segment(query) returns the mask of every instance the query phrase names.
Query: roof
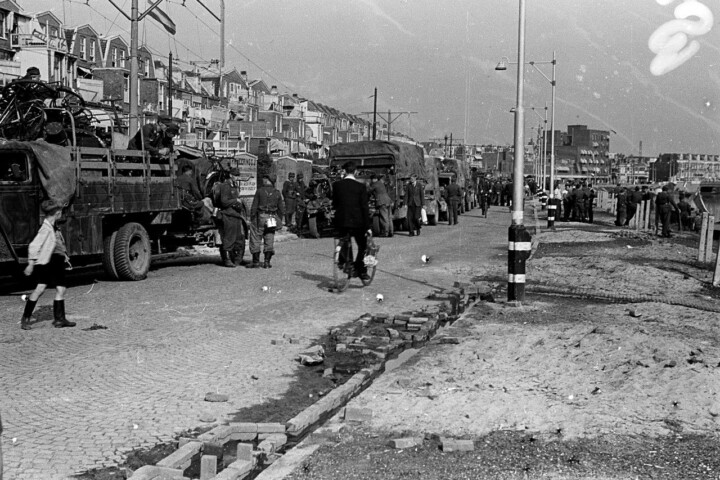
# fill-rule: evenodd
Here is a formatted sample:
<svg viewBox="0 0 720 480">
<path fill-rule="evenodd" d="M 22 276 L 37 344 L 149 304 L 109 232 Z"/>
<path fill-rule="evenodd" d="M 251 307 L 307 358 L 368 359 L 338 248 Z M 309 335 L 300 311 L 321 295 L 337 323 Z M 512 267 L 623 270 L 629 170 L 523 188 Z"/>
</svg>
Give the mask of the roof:
<svg viewBox="0 0 720 480">
<path fill-rule="evenodd" d="M 331 164 L 340 164 L 349 159 L 360 159 L 371 164 L 373 158 L 384 160 L 391 156 L 394 160 L 394 164 L 396 175 L 404 179 L 412 174 L 416 174 L 421 178 L 426 178 L 425 161 L 423 150 L 420 146 L 407 143 L 377 140 L 341 143 L 330 146 L 329 155 Z"/>
<path fill-rule="evenodd" d="M 4 0 L 0 1 L 0 9 L 3 9 L 17 13 L 21 13 L 22 15 L 22 9 L 18 3 L 14 0 Z"/>
</svg>

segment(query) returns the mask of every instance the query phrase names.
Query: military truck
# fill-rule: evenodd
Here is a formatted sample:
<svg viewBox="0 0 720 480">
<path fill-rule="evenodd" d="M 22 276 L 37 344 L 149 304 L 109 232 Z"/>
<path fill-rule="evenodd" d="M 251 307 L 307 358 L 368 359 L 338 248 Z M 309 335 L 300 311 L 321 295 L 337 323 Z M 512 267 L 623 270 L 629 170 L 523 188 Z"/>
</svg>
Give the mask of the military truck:
<svg viewBox="0 0 720 480">
<path fill-rule="evenodd" d="M 355 162 L 359 170 L 359 179 L 369 184 L 372 174 L 382 174 L 389 194 L 393 202 L 391 209 L 394 223 L 398 230 L 408 230 L 407 213 L 407 206 L 401 205 L 405 190 L 405 185 L 412 174 L 416 174 L 420 180 L 426 182 L 428 176 L 425 167 L 424 152 L 422 147 L 408 143 L 377 140 L 343 143 L 331 146 L 329 152 L 330 169 L 339 170 L 345 162 L 351 160 Z M 371 204 L 373 228 L 374 233 L 379 233 L 379 219 Z"/>
<path fill-rule="evenodd" d="M 460 205 L 460 212 L 463 213 L 475 207 L 475 202 L 473 198 L 474 189 L 470 172 L 469 164 L 459 159 L 446 158 L 442 157 L 435 157 L 435 163 L 440 187 L 447 187 L 453 178 L 457 178 L 457 184 L 469 193 Z"/>
<path fill-rule="evenodd" d="M 164 253 L 177 237 L 193 238 L 197 232 L 213 228 L 212 223 L 198 224 L 183 204 L 182 195 L 176 184 L 178 162 L 173 158 L 153 158 L 143 151 L 103 148 L 56 146 L 43 141 L 0 141 L 0 268 L 6 272 L 26 261 L 28 246 L 39 228 L 41 221 L 40 206 L 43 199 L 65 196 L 68 203 L 61 229 L 67 244 L 68 253 L 77 264 L 101 260 L 105 270 L 112 279 L 142 280 L 148 272 L 153 255 Z M 256 188 L 256 156 L 241 155 L 229 162 L 241 170 L 243 180 L 242 193 L 251 197 Z M 206 170 L 204 174 L 211 178 L 217 178 Z M 199 185 L 201 192 L 208 185 Z M 187 158 L 183 162 L 198 162 Z"/>
</svg>

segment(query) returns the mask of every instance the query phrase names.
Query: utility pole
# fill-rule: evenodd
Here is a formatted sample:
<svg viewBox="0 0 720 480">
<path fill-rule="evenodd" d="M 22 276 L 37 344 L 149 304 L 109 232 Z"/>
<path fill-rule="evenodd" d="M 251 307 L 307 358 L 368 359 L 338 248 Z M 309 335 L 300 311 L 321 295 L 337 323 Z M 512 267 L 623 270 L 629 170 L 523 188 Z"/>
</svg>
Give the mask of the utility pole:
<svg viewBox="0 0 720 480">
<path fill-rule="evenodd" d="M 172 52 L 170 52 L 168 57 L 169 61 L 168 72 L 168 99 L 166 104 L 167 106 L 169 116 L 172 117 L 173 113 L 173 99 L 172 95 L 173 89 L 172 90 L 173 74 L 173 57 Z"/>
<path fill-rule="evenodd" d="M 377 87 L 375 87 L 374 92 L 374 100 L 373 121 L 373 130 L 372 139 L 376 141 L 377 125 Z"/>
<path fill-rule="evenodd" d="M 377 108 L 372 112 L 361 112 L 361 115 L 368 115 L 373 114 L 373 118 L 380 117 L 380 120 L 387 122 L 388 134 L 388 141 L 390 140 L 391 128 L 392 123 L 394 122 L 403 115 L 408 115 L 417 114 L 418 112 L 405 111 L 399 112 L 393 112 L 390 110 L 388 110 L 387 117 L 383 117 L 383 115 L 377 112 Z M 375 127 L 376 123 L 374 120 L 374 126 L 373 139 L 377 138 L 376 137 L 375 133 Z"/>
</svg>

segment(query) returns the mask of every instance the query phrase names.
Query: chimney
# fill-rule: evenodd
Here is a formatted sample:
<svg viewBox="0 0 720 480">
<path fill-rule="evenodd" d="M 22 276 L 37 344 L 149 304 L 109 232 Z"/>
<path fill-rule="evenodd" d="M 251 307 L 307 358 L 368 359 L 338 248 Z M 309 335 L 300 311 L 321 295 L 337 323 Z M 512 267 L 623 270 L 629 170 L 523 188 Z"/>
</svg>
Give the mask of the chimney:
<svg viewBox="0 0 720 480">
<path fill-rule="evenodd" d="M 270 94 L 275 95 L 279 94 L 278 93 L 277 87 L 278 86 L 274 85 L 271 87 Z"/>
<path fill-rule="evenodd" d="M 296 99 L 298 98 L 298 94 L 297 93 L 293 93 L 292 96 L 295 100 Z"/>
<path fill-rule="evenodd" d="M 247 83 L 247 72 L 245 71 L 241 71 L 240 74 L 243 80 L 243 81 Z"/>
</svg>

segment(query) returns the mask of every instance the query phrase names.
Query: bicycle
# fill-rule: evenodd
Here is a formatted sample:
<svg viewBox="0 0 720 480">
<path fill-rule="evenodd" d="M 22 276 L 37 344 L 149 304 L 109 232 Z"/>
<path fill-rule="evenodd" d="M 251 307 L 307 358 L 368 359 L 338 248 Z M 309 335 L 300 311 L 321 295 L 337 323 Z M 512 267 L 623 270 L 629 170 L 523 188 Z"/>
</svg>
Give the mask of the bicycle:
<svg viewBox="0 0 720 480">
<path fill-rule="evenodd" d="M 371 231 L 366 234 L 367 240 L 367 244 L 364 261 L 368 277 L 367 279 L 362 279 L 354 266 L 354 259 L 351 235 L 347 234 L 342 237 L 334 239 L 333 270 L 333 275 L 334 285 L 330 290 L 338 293 L 346 291 L 352 278 L 360 278 L 363 286 L 369 286 L 374 279 L 378 262 L 377 257 L 380 247 L 375 243 Z"/>
</svg>

